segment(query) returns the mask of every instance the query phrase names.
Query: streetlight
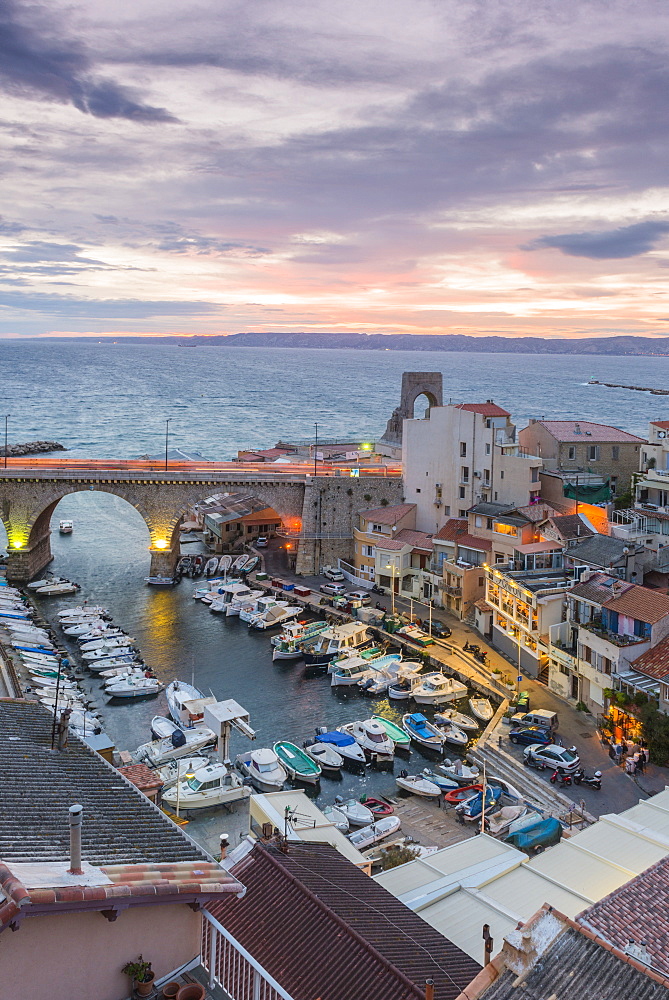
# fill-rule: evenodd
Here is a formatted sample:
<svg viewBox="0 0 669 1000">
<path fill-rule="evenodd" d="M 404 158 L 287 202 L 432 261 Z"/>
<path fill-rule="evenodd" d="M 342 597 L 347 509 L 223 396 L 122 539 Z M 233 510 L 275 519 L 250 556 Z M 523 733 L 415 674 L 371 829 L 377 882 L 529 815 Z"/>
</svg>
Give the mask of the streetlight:
<svg viewBox="0 0 669 1000">
<path fill-rule="evenodd" d="M 165 447 L 165 471 L 168 472 L 168 451 L 169 429 L 169 424 L 172 418 L 167 418 L 166 421 Z"/>
<path fill-rule="evenodd" d="M 181 780 L 179 773 L 178 760 L 177 763 L 177 789 L 176 812 L 177 819 L 180 815 L 180 796 Z M 190 781 L 195 775 L 191 768 L 188 768 L 183 778 L 184 782 Z"/>
<path fill-rule="evenodd" d="M 314 476 L 317 476 L 317 462 L 318 440 L 318 424 L 316 421 L 315 426 L 315 436 L 314 459 Z"/>
<path fill-rule="evenodd" d="M 394 560 L 392 564 L 386 564 L 386 569 L 390 569 L 392 571 L 391 582 L 391 612 L 394 617 L 395 613 L 395 576 L 396 568 Z"/>
<path fill-rule="evenodd" d="M 5 430 L 4 453 L 4 468 L 7 469 L 8 447 L 8 421 L 10 414 L 6 414 L 4 418 L 5 420 Z"/>
</svg>

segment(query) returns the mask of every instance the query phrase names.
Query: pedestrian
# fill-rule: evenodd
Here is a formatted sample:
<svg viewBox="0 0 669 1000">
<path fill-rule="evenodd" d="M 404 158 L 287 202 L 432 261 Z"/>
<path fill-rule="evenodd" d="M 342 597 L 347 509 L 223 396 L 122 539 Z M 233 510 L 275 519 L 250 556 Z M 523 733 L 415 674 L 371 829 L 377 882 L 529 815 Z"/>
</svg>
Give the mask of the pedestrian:
<svg viewBox="0 0 669 1000">
<path fill-rule="evenodd" d="M 625 766 L 626 773 L 632 776 L 635 774 L 636 764 L 633 755 L 628 755 Z"/>
<path fill-rule="evenodd" d="M 622 743 L 616 743 L 614 748 L 616 756 L 616 764 L 621 766 L 623 755 L 623 748 Z"/>
<path fill-rule="evenodd" d="M 639 753 L 635 755 L 635 775 L 643 774 L 644 768 L 645 758 L 643 752 L 639 752 Z"/>
<path fill-rule="evenodd" d="M 628 753 L 628 746 L 626 741 L 624 737 L 621 737 L 620 743 L 621 747 L 621 754 L 624 754 L 623 755 Z"/>
</svg>

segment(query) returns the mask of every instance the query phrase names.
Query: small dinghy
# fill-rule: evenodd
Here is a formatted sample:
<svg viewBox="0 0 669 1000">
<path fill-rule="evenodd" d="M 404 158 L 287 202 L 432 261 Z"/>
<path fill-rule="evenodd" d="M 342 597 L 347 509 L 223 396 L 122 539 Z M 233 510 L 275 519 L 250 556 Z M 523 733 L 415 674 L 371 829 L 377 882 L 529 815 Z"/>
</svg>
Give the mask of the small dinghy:
<svg viewBox="0 0 669 1000">
<path fill-rule="evenodd" d="M 232 565 L 233 572 L 240 572 L 244 568 L 250 557 L 247 553 L 243 553 L 237 557 Z"/>
<path fill-rule="evenodd" d="M 447 723 L 453 723 L 457 728 L 466 732 L 476 732 L 480 727 L 478 722 L 470 716 L 453 709 L 447 709 L 435 714 L 434 721 L 438 726 Z"/>
<path fill-rule="evenodd" d="M 375 818 L 390 815 L 394 813 L 393 805 L 383 800 L 366 796 L 361 800 L 364 805 L 371 810 Z"/>
<path fill-rule="evenodd" d="M 323 771 L 332 772 L 339 772 L 344 762 L 342 757 L 330 744 L 316 742 L 312 744 L 305 744 L 304 749 L 305 753 L 320 766 Z"/>
<path fill-rule="evenodd" d="M 420 773 L 425 777 L 439 787 L 442 792 L 450 791 L 459 787 L 459 784 L 453 779 L 437 773 L 427 768 Z"/>
<path fill-rule="evenodd" d="M 370 825 L 348 835 L 348 839 L 358 850 L 362 850 L 384 839 L 399 830 L 401 823 L 400 819 L 396 816 L 392 815 L 381 818 Z"/>
<path fill-rule="evenodd" d="M 451 778 L 461 785 L 471 784 L 477 781 L 480 773 L 478 767 L 464 764 L 461 760 L 457 759 L 453 761 L 446 759 L 436 768 L 439 772 L 447 777 Z"/>
<path fill-rule="evenodd" d="M 239 770 L 250 779 L 253 785 L 261 792 L 271 792 L 281 790 L 287 779 L 286 771 L 279 761 L 274 751 L 268 748 L 260 748 L 252 751 L 248 751 L 237 756 L 236 763 Z"/>
<path fill-rule="evenodd" d="M 228 554 L 220 557 L 218 564 L 218 572 L 220 573 L 227 574 L 230 569 L 232 565 L 232 557 Z"/>
<path fill-rule="evenodd" d="M 363 750 L 351 735 L 338 731 L 330 732 L 324 730 L 316 733 L 316 741 L 322 743 L 331 745 L 344 760 L 352 763 L 364 765 L 366 761 L 365 755 Z"/>
<path fill-rule="evenodd" d="M 171 737 L 172 733 L 179 728 L 172 720 L 162 716 L 154 716 L 151 721 L 151 731 L 156 739 L 161 739 L 167 737 Z"/>
<path fill-rule="evenodd" d="M 483 786 L 480 784 L 473 784 L 452 789 L 444 794 L 445 801 L 451 804 L 456 805 L 465 801 L 474 796 L 477 792 L 482 791 Z"/>
<path fill-rule="evenodd" d="M 322 808 L 321 811 L 328 821 L 340 832 L 346 834 L 349 832 L 349 821 L 343 812 L 336 806 L 329 805 Z"/>
<path fill-rule="evenodd" d="M 395 745 L 396 749 L 410 750 L 410 736 L 399 726 L 393 722 L 379 715 L 375 715 L 371 717 L 374 721 L 378 722 L 385 732 Z"/>
<path fill-rule="evenodd" d="M 431 781 L 423 775 L 409 775 L 404 769 L 396 777 L 396 783 L 402 789 L 418 796 L 429 798 L 435 798 L 441 796 L 441 790 L 438 785 Z"/>
<path fill-rule="evenodd" d="M 346 817 L 349 823 L 354 826 L 365 826 L 373 822 L 374 818 L 372 811 L 366 806 L 357 800 L 353 798 L 346 800 L 340 796 L 335 796 L 335 805 Z"/>
<path fill-rule="evenodd" d="M 504 806 L 496 812 L 486 816 L 486 821 L 487 831 L 493 836 L 500 836 L 506 833 L 509 829 L 512 823 L 526 813 L 526 806 Z"/>
<path fill-rule="evenodd" d="M 466 747 L 470 737 L 448 720 L 445 724 L 437 726 L 444 736 L 444 742 L 458 749 L 463 749 Z"/>
<path fill-rule="evenodd" d="M 218 572 L 218 568 L 219 562 L 218 557 L 212 557 L 206 562 L 204 572 L 206 577 L 210 577 L 214 575 Z"/>
<path fill-rule="evenodd" d="M 292 779 L 316 785 L 321 776 L 321 767 L 303 749 L 288 741 L 278 741 L 273 746 L 274 753 Z"/>
<path fill-rule="evenodd" d="M 488 698 L 477 697 L 475 698 L 469 698 L 469 705 L 473 715 L 484 723 L 488 723 L 493 718 L 494 710 L 492 705 Z"/>
<path fill-rule="evenodd" d="M 428 721 L 424 715 L 420 713 L 407 713 L 402 718 L 402 725 L 404 729 L 413 740 L 422 746 L 435 751 L 441 752 L 444 744 L 444 735 L 438 728 Z"/>
<path fill-rule="evenodd" d="M 260 560 L 258 555 L 250 557 L 243 567 L 243 573 L 247 574 L 253 571 L 257 566 Z"/>
</svg>

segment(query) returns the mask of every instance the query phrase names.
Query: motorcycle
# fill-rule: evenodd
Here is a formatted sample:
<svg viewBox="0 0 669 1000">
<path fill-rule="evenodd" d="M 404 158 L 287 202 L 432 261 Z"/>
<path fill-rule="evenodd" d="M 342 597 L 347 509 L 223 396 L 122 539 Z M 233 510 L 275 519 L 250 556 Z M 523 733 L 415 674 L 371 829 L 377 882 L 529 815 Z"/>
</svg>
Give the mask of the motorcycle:
<svg viewBox="0 0 669 1000">
<path fill-rule="evenodd" d="M 475 654 L 480 653 L 480 646 L 475 644 L 470 644 L 467 641 L 463 647 L 463 651 L 467 651 Z"/>
<path fill-rule="evenodd" d="M 380 610 L 384 611 L 385 609 L 383 605 L 379 602 L 377 601 L 375 605 L 376 610 Z"/>
<path fill-rule="evenodd" d="M 559 787 L 566 787 L 572 785 L 572 777 L 564 773 L 560 768 L 556 768 L 550 778 L 550 783 L 556 784 L 559 779 Z"/>
<path fill-rule="evenodd" d="M 547 765 L 533 756 L 531 753 L 529 753 L 523 757 L 523 762 L 525 766 L 532 767 L 540 771 L 545 770 Z"/>
<path fill-rule="evenodd" d="M 586 775 L 584 768 L 579 768 L 573 776 L 573 780 L 576 785 L 584 784 L 596 790 L 601 790 L 601 784 L 602 772 L 598 770 L 594 772 L 593 776 Z"/>
<path fill-rule="evenodd" d="M 473 654 L 475 659 L 479 662 L 485 665 L 488 656 L 487 652 L 483 651 L 478 651 Z"/>
<path fill-rule="evenodd" d="M 372 592 L 379 595 L 385 595 L 385 589 L 375 584 L 373 584 L 371 588 L 371 592 Z"/>
</svg>

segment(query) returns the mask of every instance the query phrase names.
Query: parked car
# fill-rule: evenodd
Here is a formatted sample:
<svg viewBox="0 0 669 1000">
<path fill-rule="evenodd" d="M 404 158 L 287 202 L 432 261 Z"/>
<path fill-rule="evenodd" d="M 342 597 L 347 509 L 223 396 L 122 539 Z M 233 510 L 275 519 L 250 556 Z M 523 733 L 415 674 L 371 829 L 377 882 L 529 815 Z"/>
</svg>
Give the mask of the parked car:
<svg viewBox="0 0 669 1000">
<path fill-rule="evenodd" d="M 539 744 L 547 746 L 553 743 L 553 736 L 546 730 L 540 727 L 534 726 L 520 727 L 512 729 L 509 733 L 509 738 L 512 743 L 517 744 L 521 744 L 529 746 Z"/>
<path fill-rule="evenodd" d="M 264 548 L 268 546 L 268 538 L 265 536 L 259 536 L 256 540 L 255 544 L 256 548 Z"/>
<path fill-rule="evenodd" d="M 531 757 L 534 761 L 547 767 L 558 768 L 568 774 L 574 773 L 580 765 L 580 757 L 570 749 L 552 743 L 546 746 L 536 743 L 527 747 L 524 752 L 525 763 Z"/>
<path fill-rule="evenodd" d="M 337 568 L 327 566 L 323 571 L 323 576 L 327 579 L 331 581 L 338 582 L 344 582 L 345 578 L 342 571 Z"/>
<path fill-rule="evenodd" d="M 346 600 L 359 602 L 363 605 L 367 605 L 371 603 L 371 599 L 369 593 L 364 590 L 355 590 L 353 591 L 349 591 L 345 594 Z"/>
<path fill-rule="evenodd" d="M 452 632 L 451 628 L 439 620 L 433 619 L 431 623 L 431 633 L 438 638 L 447 638 L 451 636 Z"/>
<path fill-rule="evenodd" d="M 328 582 L 320 585 L 320 591 L 324 593 L 339 597 L 344 596 L 345 594 L 345 589 L 343 585 L 339 583 Z"/>
<path fill-rule="evenodd" d="M 524 713 L 520 712 L 513 715 L 510 721 L 512 727 L 539 727 L 549 732 L 553 732 L 557 731 L 559 724 L 558 713 L 549 710 L 539 709 L 532 710 L 534 711 Z"/>
</svg>

